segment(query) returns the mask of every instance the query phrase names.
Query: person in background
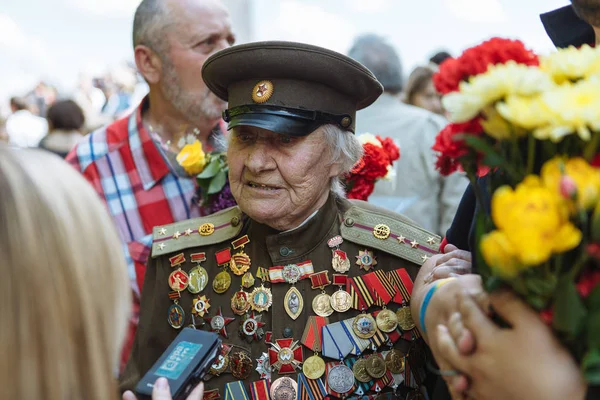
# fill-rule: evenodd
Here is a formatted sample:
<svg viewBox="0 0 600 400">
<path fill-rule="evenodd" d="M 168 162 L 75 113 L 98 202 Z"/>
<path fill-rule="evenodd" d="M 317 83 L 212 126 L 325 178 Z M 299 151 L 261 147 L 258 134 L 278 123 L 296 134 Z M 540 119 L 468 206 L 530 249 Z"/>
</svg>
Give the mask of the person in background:
<svg viewBox="0 0 600 400">
<path fill-rule="evenodd" d="M 46 118 L 48 122 L 49 132 L 40 142 L 38 147 L 56 154 L 63 158 L 67 156 L 68 152 L 72 149 L 82 137 L 82 130 L 85 120 L 83 112 L 79 106 L 73 100 L 62 100 L 55 103 L 48 108 Z"/>
<path fill-rule="evenodd" d="M 407 81 L 402 97 L 403 101 L 408 104 L 427 110 L 440 115 L 444 115 L 444 111 L 442 106 L 441 97 L 435 87 L 432 79 L 435 72 L 435 70 L 428 66 L 417 66 L 411 73 Z"/>
<path fill-rule="evenodd" d="M 143 0 L 136 10 L 133 27 L 133 41 L 136 66 L 151 88 L 148 95 L 131 115 L 85 136 L 66 158 L 93 186 L 107 204 L 117 227 L 129 268 L 129 275 L 135 303 L 130 339 L 123 352 L 123 363 L 127 359 L 137 320 L 136 314 L 146 269 L 146 262 L 151 249 L 153 227 L 199 216 L 208 212 L 200 208 L 198 203 L 196 178 L 187 174 L 178 164 L 176 158 L 181 140 L 189 133 L 188 127 L 196 128 L 205 153 L 214 150 L 223 135 L 221 128 L 221 114 L 227 104 L 210 92 L 200 77 L 203 61 L 216 51 L 229 47 L 234 41 L 229 14 L 220 0 Z"/>
<path fill-rule="evenodd" d="M 439 234 L 445 232 L 453 218 L 462 194 L 468 182 L 466 178 L 459 174 L 443 177 L 435 169 L 435 155 L 431 148 L 439 131 L 445 126 L 446 121 L 438 115 L 402 102 L 399 97 L 402 90 L 402 75 L 400 59 L 393 47 L 380 36 L 369 34 L 357 38 L 348 54 L 372 71 L 384 88 L 384 93 L 374 104 L 357 113 L 357 134 L 368 132 L 386 137 L 391 137 L 400 148 L 401 158 L 395 163 L 391 179 L 378 181 L 369 201 L 375 205 L 386 208 L 405 215 L 428 230 Z"/>
<path fill-rule="evenodd" d="M 47 134 L 48 126 L 45 119 L 35 115 L 30 111 L 29 106 L 25 99 L 18 97 L 14 97 L 10 99 L 10 105 L 12 113 L 7 119 L 6 124 L 6 130 L 10 144 L 20 147 L 36 147 L 42 138 Z"/>
<path fill-rule="evenodd" d="M 429 62 L 434 65 L 437 66 L 441 65 L 442 62 L 449 58 L 452 58 L 452 56 L 449 52 L 445 51 L 439 51 L 430 57 Z"/>
</svg>

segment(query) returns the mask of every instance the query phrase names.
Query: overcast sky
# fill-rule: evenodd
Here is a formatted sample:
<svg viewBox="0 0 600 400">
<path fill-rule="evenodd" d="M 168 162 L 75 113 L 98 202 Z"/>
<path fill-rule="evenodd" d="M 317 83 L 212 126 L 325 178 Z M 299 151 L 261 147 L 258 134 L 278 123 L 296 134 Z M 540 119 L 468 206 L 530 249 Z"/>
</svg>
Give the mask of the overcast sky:
<svg viewBox="0 0 600 400">
<path fill-rule="evenodd" d="M 425 61 L 432 52 L 445 47 L 455 54 L 467 47 L 493 36 L 501 36 L 521 39 L 538 52 L 547 52 L 553 48 L 539 20 L 539 13 L 567 4 L 568 0 L 250 0 L 251 14 L 232 11 L 236 18 L 248 18 L 251 30 L 246 40 L 264 40 L 275 39 L 301 41 L 323 46 L 346 53 L 355 35 L 372 31 L 386 36 L 398 49 L 407 73 L 414 66 Z M 28 89 L 41 78 L 65 88 L 72 87 L 80 72 L 97 73 L 131 58 L 131 30 L 133 11 L 140 0 L 0 0 L 0 100 Z M 233 5 L 243 0 L 228 0 Z"/>
</svg>

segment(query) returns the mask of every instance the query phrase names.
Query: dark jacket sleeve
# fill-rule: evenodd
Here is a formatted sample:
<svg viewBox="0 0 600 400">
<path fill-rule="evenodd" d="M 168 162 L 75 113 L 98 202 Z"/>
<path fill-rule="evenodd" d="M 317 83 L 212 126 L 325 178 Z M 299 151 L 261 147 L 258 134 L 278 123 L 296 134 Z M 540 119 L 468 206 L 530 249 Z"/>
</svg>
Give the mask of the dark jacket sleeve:
<svg viewBox="0 0 600 400">
<path fill-rule="evenodd" d="M 454 218 L 450 227 L 446 233 L 446 239 L 447 243 L 457 246 L 459 249 L 468 251 L 470 250 L 469 241 L 469 236 L 475 213 L 476 199 L 471 185 L 470 183 L 463 195 Z"/>
</svg>

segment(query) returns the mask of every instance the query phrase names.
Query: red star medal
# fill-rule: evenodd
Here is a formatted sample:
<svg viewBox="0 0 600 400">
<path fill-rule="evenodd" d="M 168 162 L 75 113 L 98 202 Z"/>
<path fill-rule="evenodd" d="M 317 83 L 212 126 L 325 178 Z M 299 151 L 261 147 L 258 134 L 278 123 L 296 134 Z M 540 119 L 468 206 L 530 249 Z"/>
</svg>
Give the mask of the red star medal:
<svg viewBox="0 0 600 400">
<path fill-rule="evenodd" d="M 216 315 L 212 317 L 204 317 L 205 321 L 210 324 L 211 331 L 217 332 L 223 336 L 223 337 L 228 338 L 226 327 L 228 324 L 235 320 L 235 318 L 225 317 L 223 316 L 221 307 L 220 306 Z"/>
</svg>

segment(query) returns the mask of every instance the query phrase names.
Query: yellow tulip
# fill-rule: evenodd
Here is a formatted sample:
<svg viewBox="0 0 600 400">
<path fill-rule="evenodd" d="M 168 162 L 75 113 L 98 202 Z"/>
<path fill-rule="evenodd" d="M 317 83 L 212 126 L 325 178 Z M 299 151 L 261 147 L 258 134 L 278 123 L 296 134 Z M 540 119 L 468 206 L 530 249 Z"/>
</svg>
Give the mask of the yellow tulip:
<svg viewBox="0 0 600 400">
<path fill-rule="evenodd" d="M 588 210 L 595 206 L 600 197 L 600 171 L 592 166 L 586 161 L 580 157 L 569 159 L 559 157 L 555 157 L 547 162 L 542 166 L 541 175 L 545 185 L 552 190 L 561 194 L 561 179 L 563 175 L 572 179 L 575 184 L 576 190 L 575 197 L 577 200 L 577 206 Z"/>
<path fill-rule="evenodd" d="M 521 269 L 517 259 L 515 250 L 512 246 L 506 235 L 500 231 L 494 231 L 483 236 L 481 240 L 481 248 L 483 257 L 485 261 L 495 274 L 505 278 L 511 278 L 516 276 Z"/>
<path fill-rule="evenodd" d="M 206 156 L 202 148 L 202 145 L 200 141 L 196 140 L 194 143 L 185 145 L 179 153 L 176 158 L 177 162 L 181 165 L 188 174 L 192 175 L 196 175 L 203 171 L 206 163 Z"/>
</svg>

